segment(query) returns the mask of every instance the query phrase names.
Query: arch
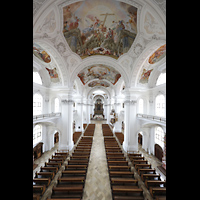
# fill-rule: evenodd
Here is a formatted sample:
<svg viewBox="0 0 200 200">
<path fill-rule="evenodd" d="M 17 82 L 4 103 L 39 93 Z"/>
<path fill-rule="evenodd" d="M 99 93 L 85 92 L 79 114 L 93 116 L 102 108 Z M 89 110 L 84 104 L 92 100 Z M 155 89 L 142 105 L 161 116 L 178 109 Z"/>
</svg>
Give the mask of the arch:
<svg viewBox="0 0 200 200">
<path fill-rule="evenodd" d="M 105 88 L 100 87 L 102 88 L 95 87 L 93 88 L 88 92 L 87 96 L 88 100 L 89 98 L 95 90 L 99 90 L 99 89 L 103 91 L 107 94 L 108 98 L 111 99 L 111 95 L 109 91 Z"/>
<path fill-rule="evenodd" d="M 157 66 L 152 72 L 150 78 L 149 76 L 148 85 L 150 88 L 156 87 L 156 83 L 158 78 L 160 74 L 166 72 L 166 59 L 165 57 L 162 61 L 162 63 L 158 65 Z"/>
<path fill-rule="evenodd" d="M 135 62 L 134 65 L 133 69 L 131 73 L 131 86 L 136 88 L 139 81 L 141 73 L 144 67 L 144 65 L 146 61 L 153 52 L 157 50 L 160 46 L 164 45 L 167 42 L 164 40 L 154 40 L 150 42 L 149 42 L 146 47 L 142 52 Z M 154 66 L 155 66 L 159 63 L 155 63 Z"/>
<path fill-rule="evenodd" d="M 60 79 L 61 84 L 62 86 L 67 85 L 68 85 L 69 75 L 69 73 L 65 65 L 66 65 L 64 60 L 63 59 L 63 58 L 54 46 L 48 39 L 44 38 L 42 39 L 35 39 L 34 42 L 35 42 L 45 49 L 47 52 L 51 57 L 51 62 L 49 63 L 41 63 L 42 62 L 38 60 L 40 59 L 37 59 L 43 66 L 47 66 L 46 67 L 55 65 L 58 70 L 58 75 Z"/>
</svg>

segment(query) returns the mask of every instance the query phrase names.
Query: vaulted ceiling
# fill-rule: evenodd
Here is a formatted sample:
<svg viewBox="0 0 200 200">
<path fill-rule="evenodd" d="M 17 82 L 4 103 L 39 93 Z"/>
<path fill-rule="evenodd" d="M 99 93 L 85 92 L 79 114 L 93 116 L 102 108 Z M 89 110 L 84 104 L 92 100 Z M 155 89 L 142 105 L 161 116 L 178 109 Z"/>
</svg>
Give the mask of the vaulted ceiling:
<svg viewBox="0 0 200 200">
<path fill-rule="evenodd" d="M 107 91 L 114 90 L 114 92 L 124 87 L 145 88 L 149 87 L 148 80 L 152 74 L 159 70 L 165 68 L 166 61 L 165 57 L 166 53 L 166 21 L 165 17 L 166 5 L 166 0 L 125 0 L 121 1 L 115 0 L 69 0 L 33 0 L 33 52 L 34 70 L 38 71 L 42 76 L 44 85 L 51 88 L 66 87 L 72 87 L 76 84 L 80 91 L 87 93 L 95 88 L 102 88 Z"/>
</svg>

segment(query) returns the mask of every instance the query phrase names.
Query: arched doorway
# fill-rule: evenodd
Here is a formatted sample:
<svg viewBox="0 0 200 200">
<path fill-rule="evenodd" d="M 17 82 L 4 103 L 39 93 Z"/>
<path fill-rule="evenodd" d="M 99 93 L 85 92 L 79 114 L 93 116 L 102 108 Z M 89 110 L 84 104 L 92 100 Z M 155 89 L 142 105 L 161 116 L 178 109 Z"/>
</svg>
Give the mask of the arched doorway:
<svg viewBox="0 0 200 200">
<path fill-rule="evenodd" d="M 58 143 L 59 141 L 59 133 L 56 131 L 54 134 L 54 144 Z"/>
<path fill-rule="evenodd" d="M 162 160 L 163 154 L 163 150 L 161 146 L 157 144 L 155 144 L 155 149 L 154 153 L 155 151 L 155 155 L 161 162 Z"/>
<path fill-rule="evenodd" d="M 143 137 L 141 133 L 138 133 L 138 144 L 142 145 L 142 142 L 143 138 L 141 137 Z"/>
</svg>

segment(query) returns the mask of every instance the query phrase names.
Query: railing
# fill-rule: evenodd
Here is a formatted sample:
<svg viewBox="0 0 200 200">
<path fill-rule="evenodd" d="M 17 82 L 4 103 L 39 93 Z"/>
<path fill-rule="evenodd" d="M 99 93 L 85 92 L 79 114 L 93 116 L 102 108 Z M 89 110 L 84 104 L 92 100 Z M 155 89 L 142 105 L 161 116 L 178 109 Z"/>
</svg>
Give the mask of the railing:
<svg viewBox="0 0 200 200">
<path fill-rule="evenodd" d="M 61 116 L 61 115 L 60 111 L 59 113 L 53 113 L 47 114 L 35 115 L 33 116 L 33 120 L 42 119 L 46 118 L 55 117 Z"/>
<path fill-rule="evenodd" d="M 166 118 L 158 116 L 149 115 L 145 114 L 141 114 L 139 113 L 138 112 L 137 117 L 141 118 L 139 117 L 148 119 L 153 120 L 159 122 L 167 123 L 166 122 Z"/>
</svg>

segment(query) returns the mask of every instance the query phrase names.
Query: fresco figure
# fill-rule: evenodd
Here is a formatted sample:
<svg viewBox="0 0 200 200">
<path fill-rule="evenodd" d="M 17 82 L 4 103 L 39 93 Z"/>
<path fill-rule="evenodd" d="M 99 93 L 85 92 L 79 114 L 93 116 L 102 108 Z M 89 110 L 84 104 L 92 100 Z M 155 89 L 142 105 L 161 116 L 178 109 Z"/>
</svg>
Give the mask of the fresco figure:
<svg viewBox="0 0 200 200">
<path fill-rule="evenodd" d="M 128 52 L 135 39 L 137 32 L 137 8 L 125 3 L 112 0 L 106 1 L 108 0 L 95 0 L 91 1 L 89 0 L 85 0 L 85 1 L 74 3 L 67 6 L 63 8 L 63 33 L 66 40 L 72 51 L 76 53 L 83 59 L 88 56 L 97 55 L 106 55 L 116 59 L 123 54 Z M 102 6 L 103 1 L 105 3 L 103 7 Z"/>
</svg>

